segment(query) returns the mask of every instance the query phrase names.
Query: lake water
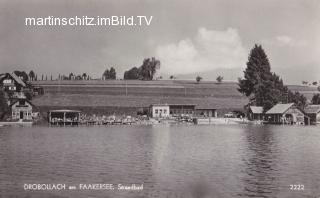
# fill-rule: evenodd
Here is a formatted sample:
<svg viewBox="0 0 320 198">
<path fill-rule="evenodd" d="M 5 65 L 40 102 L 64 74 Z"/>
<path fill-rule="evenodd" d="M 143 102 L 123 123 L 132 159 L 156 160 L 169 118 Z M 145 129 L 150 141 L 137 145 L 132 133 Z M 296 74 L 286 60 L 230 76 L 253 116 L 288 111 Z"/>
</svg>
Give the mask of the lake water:
<svg viewBox="0 0 320 198">
<path fill-rule="evenodd" d="M 123 126 L 87 127 L 0 127 L 0 197 L 152 197 L 289 197 L 320 197 L 320 128 L 315 126 L 257 126 L 235 125 L 199 126 L 184 126 L 180 125 L 172 126 L 160 125 L 162 126 Z M 62 183 L 68 186 L 83 184 L 129 184 L 143 184 L 143 190 L 139 191 L 117 190 L 64 190 L 40 191 L 24 190 L 24 184 L 40 184 L 51 184 Z M 304 190 L 290 190 L 290 185 L 304 185 Z"/>
</svg>

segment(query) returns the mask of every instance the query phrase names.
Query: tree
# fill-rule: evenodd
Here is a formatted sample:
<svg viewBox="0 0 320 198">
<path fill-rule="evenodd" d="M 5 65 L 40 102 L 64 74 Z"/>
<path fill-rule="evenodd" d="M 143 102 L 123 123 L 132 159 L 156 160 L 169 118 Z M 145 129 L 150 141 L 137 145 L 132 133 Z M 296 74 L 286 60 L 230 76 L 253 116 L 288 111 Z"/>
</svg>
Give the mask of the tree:
<svg viewBox="0 0 320 198">
<path fill-rule="evenodd" d="M 69 80 L 73 80 L 75 76 L 73 73 L 70 73 L 69 76 L 68 80 L 69 78 Z"/>
<path fill-rule="evenodd" d="M 320 94 L 318 93 L 319 94 L 314 94 L 311 101 L 313 103 L 311 104 L 319 105 L 320 103 Z"/>
<path fill-rule="evenodd" d="M 28 74 L 24 71 L 14 71 L 15 74 L 25 82 L 26 82 L 30 79 L 29 78 Z"/>
<path fill-rule="evenodd" d="M 154 76 L 156 72 L 156 70 L 160 68 L 160 61 L 153 57 L 150 59 L 151 58 L 144 59 L 142 66 L 138 69 L 140 69 L 140 79 L 143 80 L 153 80 Z"/>
<path fill-rule="evenodd" d="M 312 84 L 312 85 L 317 86 L 318 82 L 316 81 L 315 80 Z"/>
<path fill-rule="evenodd" d="M 247 64 L 247 68 L 244 72 L 244 79 L 239 79 L 239 86 L 238 91 L 244 94 L 251 99 L 249 105 L 263 106 L 265 112 L 276 104 L 280 102 L 294 102 L 298 106 L 303 109 L 306 104 L 306 97 L 298 92 L 293 93 L 284 85 L 282 79 L 276 74 L 271 72 L 270 64 L 266 54 L 260 45 L 255 45 L 253 49 L 251 50 Z"/>
<path fill-rule="evenodd" d="M 223 77 L 219 75 L 216 79 L 218 83 L 221 83 L 223 79 Z"/>
<path fill-rule="evenodd" d="M 114 79 L 115 81 L 116 77 L 116 71 L 112 66 L 110 69 L 109 75 L 110 73 L 110 79 Z"/>
<path fill-rule="evenodd" d="M 270 109 L 278 100 L 272 96 L 275 96 L 272 94 L 273 90 L 273 86 L 272 78 L 274 78 L 271 72 L 270 64 L 267 56 L 261 45 L 255 45 L 251 51 L 248 59 L 246 71 L 245 69 L 244 74 L 244 79 L 239 79 L 239 86 L 238 91 L 244 94 L 251 99 L 251 103 L 258 106 L 263 106 L 265 111 L 266 110 Z"/>
<path fill-rule="evenodd" d="M 139 73 L 140 72 L 138 68 L 137 67 L 133 67 L 133 68 L 129 70 L 124 73 L 124 79 L 126 80 L 130 80 L 139 79 L 140 76 Z"/>
<path fill-rule="evenodd" d="M 308 85 L 308 81 L 302 81 L 303 86 L 304 85 Z"/>
<path fill-rule="evenodd" d="M 5 115 L 5 114 L 9 109 L 7 101 L 5 97 L 5 93 L 1 88 L 0 91 L 0 120 L 2 120 L 4 115 Z"/>
<path fill-rule="evenodd" d="M 116 71 L 112 66 L 109 71 L 109 69 L 107 69 L 105 70 L 102 76 L 102 78 L 106 80 L 109 79 L 116 79 Z"/>
<path fill-rule="evenodd" d="M 290 91 L 289 92 L 289 100 L 290 104 L 292 102 L 296 104 L 300 109 L 304 109 L 306 107 L 307 101 L 306 97 L 302 94 L 301 94 L 298 92 L 294 92 L 294 93 Z"/>
<path fill-rule="evenodd" d="M 33 70 L 32 69 L 29 73 L 29 77 L 30 81 L 34 81 L 35 79 L 35 74 Z"/>
<path fill-rule="evenodd" d="M 82 80 L 87 80 L 87 75 L 88 74 L 84 73 L 82 75 Z"/>
<path fill-rule="evenodd" d="M 171 75 L 170 78 L 171 80 L 175 79 L 175 76 Z"/>
<path fill-rule="evenodd" d="M 196 82 L 199 83 L 202 79 L 202 77 L 198 76 L 196 78 Z"/>
<path fill-rule="evenodd" d="M 132 79 L 149 80 L 153 80 L 154 77 L 157 70 L 160 69 L 160 61 L 153 57 L 151 58 L 144 59 L 143 64 L 138 68 L 135 67 L 129 70 L 124 73 L 124 79 Z"/>
<path fill-rule="evenodd" d="M 31 100 L 32 100 L 32 93 L 30 91 L 26 91 L 28 92 L 25 92 L 26 99 Z"/>
</svg>

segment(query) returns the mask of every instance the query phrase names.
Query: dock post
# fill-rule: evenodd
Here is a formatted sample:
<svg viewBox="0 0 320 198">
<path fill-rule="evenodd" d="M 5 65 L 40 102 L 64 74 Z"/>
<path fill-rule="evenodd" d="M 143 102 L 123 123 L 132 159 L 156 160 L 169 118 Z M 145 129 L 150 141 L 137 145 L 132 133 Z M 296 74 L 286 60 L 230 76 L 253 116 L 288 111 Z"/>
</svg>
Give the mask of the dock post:
<svg viewBox="0 0 320 198">
<path fill-rule="evenodd" d="M 64 125 L 65 127 L 66 121 L 66 112 L 63 113 L 64 117 L 63 119 Z"/>
</svg>

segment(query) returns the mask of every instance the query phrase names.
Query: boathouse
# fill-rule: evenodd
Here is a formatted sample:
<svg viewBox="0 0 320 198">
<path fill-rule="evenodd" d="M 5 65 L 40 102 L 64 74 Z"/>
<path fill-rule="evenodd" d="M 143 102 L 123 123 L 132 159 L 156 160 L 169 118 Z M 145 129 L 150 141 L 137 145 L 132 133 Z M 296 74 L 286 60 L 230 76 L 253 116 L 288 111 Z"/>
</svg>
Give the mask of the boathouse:
<svg viewBox="0 0 320 198">
<path fill-rule="evenodd" d="M 48 113 L 48 120 L 51 125 L 78 125 L 80 121 L 80 119 L 81 111 L 73 110 L 50 110 Z"/>
<path fill-rule="evenodd" d="M 156 118 L 166 118 L 170 116 L 170 106 L 167 104 L 154 104 L 150 106 L 150 113 L 151 117 Z"/>
<path fill-rule="evenodd" d="M 263 107 L 261 106 L 249 106 L 248 113 L 248 119 L 251 120 L 262 120 L 264 119 L 263 112 Z"/>
<path fill-rule="evenodd" d="M 320 105 L 309 105 L 305 108 L 305 112 L 310 118 L 310 122 L 311 124 L 315 124 L 320 123 Z"/>
<path fill-rule="evenodd" d="M 29 121 L 33 119 L 32 117 L 32 113 L 33 107 L 34 106 L 29 100 L 22 98 L 21 98 L 13 101 L 10 106 L 11 107 L 12 119 L 13 120 L 25 120 Z"/>
<path fill-rule="evenodd" d="M 276 105 L 266 112 L 266 118 L 268 122 L 268 123 L 277 124 L 309 124 L 309 117 L 293 103 L 288 103 L 286 104 L 278 104 Z M 306 122 L 305 120 L 306 117 Z"/>
</svg>

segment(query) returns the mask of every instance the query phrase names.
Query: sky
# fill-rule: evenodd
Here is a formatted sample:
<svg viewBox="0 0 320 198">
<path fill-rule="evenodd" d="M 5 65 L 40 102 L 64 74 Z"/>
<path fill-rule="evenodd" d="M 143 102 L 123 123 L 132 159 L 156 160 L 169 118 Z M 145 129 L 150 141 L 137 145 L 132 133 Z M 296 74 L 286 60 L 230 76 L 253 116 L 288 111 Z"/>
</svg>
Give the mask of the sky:
<svg viewBox="0 0 320 198">
<path fill-rule="evenodd" d="M 106 0 L 67 0 L 63 1 L 39 0 L 0 0 L 0 72 L 9 72 L 16 70 L 35 71 L 39 76 L 43 74 L 56 76 L 72 72 L 77 74 L 86 73 L 94 77 L 100 77 L 106 68 L 115 67 L 117 72 L 117 77 L 122 78 L 124 71 L 141 65 L 144 58 L 155 57 L 161 61 L 161 67 L 157 74 L 166 78 L 171 75 L 187 75 L 191 76 L 205 73 L 210 74 L 205 77 L 209 80 L 214 80 L 219 73 L 226 74 L 225 80 L 234 80 L 242 76 L 250 51 L 255 44 L 261 44 L 269 58 L 272 70 L 280 75 L 287 84 L 301 84 L 301 80 L 314 81 L 320 81 L 320 1 L 316 0 L 206 0 L 199 1 L 187 0 Z M 90 26 L 25 26 L 25 17 L 45 17 L 49 16 L 60 17 L 88 16 L 93 17 L 108 17 L 113 15 L 122 16 L 135 16 L 139 15 L 154 16 L 150 26 L 118 26 L 114 27 Z M 231 76 L 226 73 L 233 72 Z"/>
</svg>

